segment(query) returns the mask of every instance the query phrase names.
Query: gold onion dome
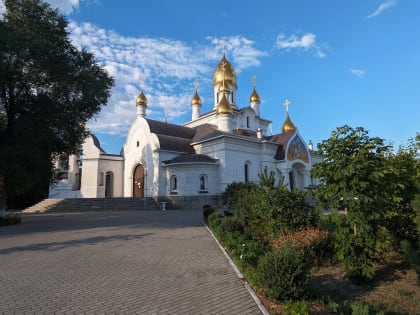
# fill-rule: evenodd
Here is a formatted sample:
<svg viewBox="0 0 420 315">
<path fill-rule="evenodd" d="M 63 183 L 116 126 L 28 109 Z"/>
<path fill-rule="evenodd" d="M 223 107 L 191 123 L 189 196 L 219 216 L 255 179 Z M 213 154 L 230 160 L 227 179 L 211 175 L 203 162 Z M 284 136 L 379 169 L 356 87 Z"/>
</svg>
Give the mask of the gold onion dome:
<svg viewBox="0 0 420 315">
<path fill-rule="evenodd" d="M 136 99 L 136 105 L 139 106 L 143 106 L 147 107 L 147 99 L 142 90 L 141 92 Z"/>
<path fill-rule="evenodd" d="M 224 93 L 216 109 L 216 114 L 232 114 L 233 112 L 232 108 L 226 97 Z"/>
<path fill-rule="evenodd" d="M 291 120 L 288 113 L 286 114 L 286 118 L 283 124 L 282 128 L 282 132 L 284 133 L 290 131 L 295 131 L 297 129 L 296 127 Z"/>
<path fill-rule="evenodd" d="M 197 90 L 196 90 L 194 95 L 191 101 L 191 105 L 200 105 L 201 107 L 202 103 L 201 98 L 199 96 Z"/>
<path fill-rule="evenodd" d="M 229 93 L 231 92 L 229 86 L 227 84 L 226 80 L 223 80 L 220 87 L 219 88 L 219 92 L 222 92 L 223 94 L 225 93 Z"/>
<path fill-rule="evenodd" d="M 259 103 L 257 104 L 261 103 L 260 97 L 257 92 L 255 88 L 255 87 L 254 85 L 253 91 L 251 95 L 249 101 L 250 99 L 250 103 Z"/>
<path fill-rule="evenodd" d="M 218 84 L 222 84 L 224 80 L 226 82 L 225 83 L 234 85 L 236 88 L 236 72 L 235 70 L 224 54 L 221 60 L 216 68 L 214 72 L 213 79 L 213 83 L 214 85 Z"/>
</svg>

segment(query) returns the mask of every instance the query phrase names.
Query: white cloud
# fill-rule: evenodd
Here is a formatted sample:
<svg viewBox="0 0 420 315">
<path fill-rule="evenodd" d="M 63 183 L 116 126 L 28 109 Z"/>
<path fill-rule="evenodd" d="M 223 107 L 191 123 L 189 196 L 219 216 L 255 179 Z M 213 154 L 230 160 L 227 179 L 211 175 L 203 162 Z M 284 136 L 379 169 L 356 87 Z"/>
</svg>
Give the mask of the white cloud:
<svg viewBox="0 0 420 315">
<path fill-rule="evenodd" d="M 58 8 L 61 12 L 65 14 L 69 14 L 78 9 L 79 7 L 79 0 L 44 0 L 49 3 L 50 3 L 53 8 Z"/>
<path fill-rule="evenodd" d="M 385 10 L 390 8 L 396 4 L 396 0 L 388 0 L 383 3 L 372 13 L 365 18 L 372 18 L 377 16 L 383 12 Z"/>
<path fill-rule="evenodd" d="M 168 118 L 169 122 L 187 121 L 184 116 L 190 111 L 190 102 L 194 92 L 194 79 L 198 78 L 200 82 L 200 95 L 204 103 L 212 101 L 212 75 L 214 68 L 221 57 L 221 47 L 220 43 L 222 39 L 226 41 L 226 53 L 238 72 L 247 68 L 260 65 L 260 59 L 267 54 L 256 48 L 254 42 L 242 36 L 236 36 L 221 38 L 208 37 L 201 43 L 191 45 L 182 41 L 165 38 L 139 37 L 125 37 L 113 31 L 102 29 L 90 23 L 79 24 L 71 21 L 69 25 L 70 36 L 74 44 L 79 48 L 83 47 L 94 54 L 96 58 L 103 66 L 116 80 L 109 103 L 101 112 L 97 118 L 88 123 L 90 130 L 101 133 L 122 135 L 126 133 L 129 126 L 136 115 L 135 98 L 140 92 L 140 82 L 141 76 L 145 78 L 143 89 L 148 99 L 147 116 L 153 119 L 163 120 L 165 105 L 169 108 Z"/>
<path fill-rule="evenodd" d="M 0 20 L 3 20 L 3 16 L 5 12 L 6 8 L 5 7 L 4 1 L 2 0 L 0 0 Z"/>
<path fill-rule="evenodd" d="M 58 8 L 61 12 L 65 14 L 69 14 L 78 9 L 79 7 L 79 0 L 46 0 L 44 1 L 50 4 L 52 8 Z M 2 19 L 5 12 L 5 5 L 3 0 L 0 0 L 0 19 Z"/>
<path fill-rule="evenodd" d="M 350 69 L 351 74 L 352 74 L 358 77 L 363 77 L 365 74 L 365 70 L 359 69 Z"/>
<path fill-rule="evenodd" d="M 301 49 L 314 52 L 314 55 L 319 58 L 323 58 L 327 56 L 321 47 L 316 41 L 316 35 L 311 33 L 306 33 L 300 37 L 300 38 L 294 34 L 293 34 L 288 37 L 284 34 L 279 34 L 276 39 L 275 46 L 276 48 L 288 51 L 292 49 Z"/>
</svg>

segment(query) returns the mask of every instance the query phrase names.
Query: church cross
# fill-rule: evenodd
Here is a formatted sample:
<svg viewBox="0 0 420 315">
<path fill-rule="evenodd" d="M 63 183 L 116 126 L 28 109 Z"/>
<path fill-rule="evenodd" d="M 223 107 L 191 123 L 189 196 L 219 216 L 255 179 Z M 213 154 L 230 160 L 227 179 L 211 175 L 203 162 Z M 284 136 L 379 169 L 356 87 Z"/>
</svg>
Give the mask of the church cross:
<svg viewBox="0 0 420 315">
<path fill-rule="evenodd" d="M 226 42 L 223 40 L 221 40 L 221 43 L 223 55 L 225 55 L 225 50 Z"/>
<path fill-rule="evenodd" d="M 166 104 L 164 108 L 164 115 L 165 119 L 164 117 L 165 123 L 167 123 L 168 118 L 168 114 L 169 108 L 168 110 L 168 105 Z"/>
<path fill-rule="evenodd" d="M 254 74 L 251 78 L 251 80 L 253 84 L 254 88 L 256 84 L 256 77 Z"/>
<path fill-rule="evenodd" d="M 284 103 L 284 105 L 286 108 L 286 113 L 288 113 L 289 106 L 291 103 L 287 98 Z"/>
<path fill-rule="evenodd" d="M 197 77 L 194 81 L 195 90 L 197 90 L 198 86 L 198 81 Z"/>
<path fill-rule="evenodd" d="M 142 76 L 140 79 L 140 87 L 143 91 L 144 88 L 144 84 L 145 78 Z"/>
</svg>

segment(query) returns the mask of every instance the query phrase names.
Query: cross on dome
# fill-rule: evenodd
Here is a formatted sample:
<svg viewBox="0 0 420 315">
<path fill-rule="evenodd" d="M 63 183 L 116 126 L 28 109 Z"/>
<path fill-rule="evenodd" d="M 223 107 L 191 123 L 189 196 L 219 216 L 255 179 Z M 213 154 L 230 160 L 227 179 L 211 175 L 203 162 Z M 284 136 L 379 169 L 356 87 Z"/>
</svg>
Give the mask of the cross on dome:
<svg viewBox="0 0 420 315">
<path fill-rule="evenodd" d="M 291 103 L 287 98 L 284 103 L 284 105 L 286 108 L 286 113 L 288 113 L 289 106 Z"/>
<path fill-rule="evenodd" d="M 225 55 L 225 50 L 226 42 L 223 40 L 221 40 L 221 43 L 223 55 Z"/>
</svg>

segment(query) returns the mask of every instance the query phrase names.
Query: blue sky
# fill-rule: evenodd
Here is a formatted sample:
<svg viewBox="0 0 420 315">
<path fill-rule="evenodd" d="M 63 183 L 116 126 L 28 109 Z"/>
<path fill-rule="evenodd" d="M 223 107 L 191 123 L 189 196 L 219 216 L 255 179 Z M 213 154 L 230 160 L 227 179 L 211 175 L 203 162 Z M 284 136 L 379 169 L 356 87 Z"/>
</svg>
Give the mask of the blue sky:
<svg viewBox="0 0 420 315">
<path fill-rule="evenodd" d="M 256 75 L 256 88 L 262 100 L 261 115 L 273 121 L 273 133 L 279 133 L 285 117 L 284 99 L 291 99 L 289 110 L 291 118 L 305 139 L 317 143 L 329 137 L 332 130 L 345 124 L 365 127 L 372 136 L 379 136 L 397 145 L 403 144 L 420 130 L 420 0 L 293 0 L 229 1 L 155 0 L 151 1 L 115 0 L 49 0 L 52 6 L 60 8 L 67 17 L 74 44 L 92 51 L 98 60 L 116 79 L 112 98 L 95 120 L 89 122 L 88 128 L 97 135 L 107 153 L 119 153 L 124 142 L 127 129 L 136 116 L 135 97 L 140 93 L 140 78 L 144 76 L 144 91 L 149 101 L 147 117 L 163 121 L 165 105 L 169 107 L 168 122 L 181 123 L 191 120 L 190 100 L 194 92 L 194 78 L 199 80 L 199 93 L 203 101 L 202 113 L 212 110 L 212 74 L 221 57 L 221 39 L 226 41 L 226 55 L 237 71 L 239 88 L 237 98 L 239 107 L 246 107 L 252 90 L 251 76 Z"/>
</svg>

